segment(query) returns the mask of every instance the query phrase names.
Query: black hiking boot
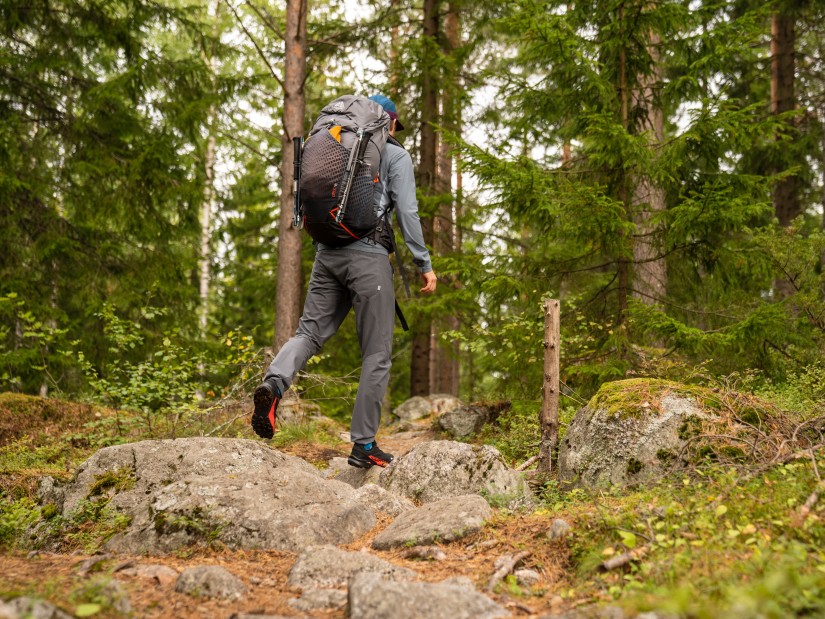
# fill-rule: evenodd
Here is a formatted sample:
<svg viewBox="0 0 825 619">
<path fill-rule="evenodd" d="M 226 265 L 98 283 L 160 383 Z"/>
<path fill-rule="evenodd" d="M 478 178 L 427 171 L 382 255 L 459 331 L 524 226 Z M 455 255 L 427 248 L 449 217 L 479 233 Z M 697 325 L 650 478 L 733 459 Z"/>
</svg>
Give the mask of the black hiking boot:
<svg viewBox="0 0 825 619">
<path fill-rule="evenodd" d="M 367 450 L 365 445 L 358 444 L 354 444 L 350 455 L 348 458 L 348 464 L 355 467 L 362 468 L 369 468 L 375 465 L 382 467 L 388 466 L 393 460 L 393 456 L 382 451 L 375 442 L 368 444 L 372 447 Z"/>
<path fill-rule="evenodd" d="M 267 439 L 272 439 L 276 430 L 276 411 L 281 398 L 281 394 L 278 388 L 271 383 L 265 382 L 255 389 L 253 397 L 254 405 L 254 412 L 251 421 L 252 428 L 258 436 Z"/>
</svg>

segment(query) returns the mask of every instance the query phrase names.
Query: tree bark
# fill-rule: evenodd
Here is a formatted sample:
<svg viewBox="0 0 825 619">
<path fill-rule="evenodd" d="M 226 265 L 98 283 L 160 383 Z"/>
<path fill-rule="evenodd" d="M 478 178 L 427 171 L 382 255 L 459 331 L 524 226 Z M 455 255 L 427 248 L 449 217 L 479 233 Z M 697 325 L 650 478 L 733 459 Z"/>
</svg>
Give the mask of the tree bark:
<svg viewBox="0 0 825 619">
<path fill-rule="evenodd" d="M 424 0 L 423 34 L 424 38 L 424 58 L 422 58 L 422 95 L 420 157 L 418 172 L 418 184 L 426 195 L 433 195 L 436 190 L 436 181 L 437 141 L 433 124 L 438 120 L 438 105 L 437 66 L 432 55 L 437 54 L 438 12 L 439 0 Z M 432 321 L 429 315 L 421 313 L 413 324 L 413 343 L 411 365 L 411 396 L 431 394 L 430 375 L 430 360 Z M 433 241 L 433 217 L 422 213 L 421 221 L 425 242 L 432 247 Z"/>
<path fill-rule="evenodd" d="M 434 352 L 431 370 L 431 382 L 435 392 L 458 395 L 459 387 L 459 366 L 460 352 L 458 340 L 444 341 L 439 335 L 445 331 L 457 331 L 460 327 L 459 317 L 454 313 L 443 317 L 434 324 Z M 437 255 L 447 255 L 456 252 L 454 198 L 452 193 L 453 159 L 450 146 L 442 140 L 438 148 L 438 168 L 437 191 L 444 199 L 435 222 L 434 251 Z M 456 84 L 456 88 L 443 88 L 441 92 L 442 123 L 446 129 L 454 133 L 458 133 L 460 124 L 460 99 L 461 85 L 458 76 L 454 74 L 445 77 L 443 81 L 446 85 Z M 450 3 L 444 18 L 444 33 L 442 50 L 446 57 L 452 56 L 460 43 L 460 25 L 458 12 L 454 4 Z M 448 283 L 452 288 L 458 284 L 451 277 Z"/>
<path fill-rule="evenodd" d="M 775 116 L 792 111 L 795 107 L 794 81 L 795 65 L 795 21 L 793 16 L 778 11 L 771 16 L 771 111 Z M 772 195 L 773 208 L 781 226 L 786 227 L 801 213 L 798 191 L 797 176 L 790 176 L 776 183 Z M 774 172 L 782 172 L 788 166 L 780 164 Z M 789 124 L 788 130 L 793 130 L 793 126 Z"/>
<path fill-rule="evenodd" d="M 204 168 L 205 178 L 203 199 L 200 216 L 201 231 L 199 275 L 199 295 L 200 299 L 199 316 L 199 330 L 201 338 L 205 340 L 209 313 L 209 296 L 211 280 L 211 226 L 215 197 L 214 178 L 216 147 L 216 132 L 217 110 L 213 103 L 209 109 L 207 124 L 208 133 L 204 161 Z M 212 0 L 209 13 L 213 23 L 213 36 L 218 37 L 218 22 L 219 0 Z M 209 69 L 211 86 L 214 93 L 216 87 L 215 60 L 214 54 L 209 53 L 205 60 Z M 199 369 L 203 373 L 202 363 Z"/>
<path fill-rule="evenodd" d="M 649 176 L 641 175 L 636 178 L 633 191 L 632 210 L 636 230 L 633 240 L 633 296 L 642 302 L 651 305 L 659 303 L 665 297 L 667 280 L 666 263 L 662 255 L 662 228 L 652 220 L 665 209 L 665 192 Z M 661 81 L 661 72 L 659 47 L 661 40 L 657 33 L 651 32 L 648 45 L 652 66 L 650 73 L 640 76 L 638 87 L 633 96 L 636 114 L 639 119 L 636 128 L 639 134 L 650 134 L 650 148 L 656 148 L 663 143 L 664 114 L 655 97 L 655 89 Z"/>
<path fill-rule="evenodd" d="M 275 350 L 279 349 L 295 332 L 300 317 L 302 280 L 301 265 L 301 240 L 300 231 L 292 227 L 294 198 L 292 182 L 293 158 L 292 138 L 303 135 L 305 107 L 304 82 L 306 77 L 307 10 L 307 0 L 287 0 L 285 42 L 283 127 L 282 140 L 281 183 L 275 329 Z"/>
<path fill-rule="evenodd" d="M 623 324 L 627 308 L 629 289 L 629 261 L 626 252 L 626 234 L 622 233 L 616 255 L 617 265 L 617 324 Z M 628 130 L 629 124 L 629 114 L 628 110 L 629 102 L 627 79 L 627 67 L 626 50 L 622 44 L 619 51 L 618 82 L 620 106 L 620 117 L 623 129 Z M 625 215 L 629 210 L 629 199 L 627 187 L 627 181 L 624 172 L 620 172 L 618 192 L 618 197 L 624 206 Z M 621 4 L 618 9 L 618 17 L 620 24 L 620 29 L 624 31 L 624 8 Z"/>
</svg>

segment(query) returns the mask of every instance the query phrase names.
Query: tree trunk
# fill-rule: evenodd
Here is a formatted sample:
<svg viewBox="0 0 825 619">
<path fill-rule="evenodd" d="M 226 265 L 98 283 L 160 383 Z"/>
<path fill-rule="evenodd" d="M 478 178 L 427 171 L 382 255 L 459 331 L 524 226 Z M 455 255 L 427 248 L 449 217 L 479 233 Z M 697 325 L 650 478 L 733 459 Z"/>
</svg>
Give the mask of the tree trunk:
<svg viewBox="0 0 825 619">
<path fill-rule="evenodd" d="M 623 324 L 627 307 L 627 302 L 629 291 L 629 264 L 626 252 L 626 234 L 622 233 L 620 245 L 617 251 L 617 324 Z M 620 106 L 620 117 L 623 129 L 628 130 L 629 125 L 627 71 L 626 49 L 622 46 L 619 51 L 618 82 Z M 625 174 L 621 171 L 619 180 L 618 197 L 624 206 L 625 214 L 629 209 L 629 201 Z M 620 5 L 618 11 L 618 17 L 620 24 L 620 29 L 624 31 L 624 6 Z"/>
<path fill-rule="evenodd" d="M 795 108 L 794 81 L 795 63 L 795 25 L 793 16 L 777 12 L 772 15 L 771 24 L 771 111 L 775 116 L 791 111 Z M 773 189 L 772 200 L 775 214 L 781 226 L 786 227 L 801 213 L 798 191 L 798 182 L 796 176 L 789 176 L 776 184 Z M 774 172 L 780 172 L 788 167 L 781 164 Z M 792 124 L 787 129 L 792 130 Z"/>
<path fill-rule="evenodd" d="M 201 339 L 205 339 L 207 329 L 209 310 L 208 302 L 211 280 L 211 227 L 215 196 L 214 179 L 216 144 L 216 132 L 217 112 L 216 107 L 213 103 L 209 109 L 207 124 L 208 135 L 204 160 L 204 170 L 205 176 L 204 193 L 200 216 L 201 232 L 199 275 L 199 294 L 200 298 L 199 319 L 199 330 Z M 213 36 L 218 37 L 218 22 L 219 0 L 213 0 L 210 7 L 210 16 L 213 20 Z M 215 57 L 210 53 L 205 59 L 209 70 L 212 92 L 216 90 Z M 203 372 L 202 363 L 199 369 Z"/>
<path fill-rule="evenodd" d="M 662 300 L 666 292 L 666 264 L 662 254 L 662 227 L 652 221 L 655 217 L 665 209 L 665 194 L 663 188 L 657 187 L 649 176 L 639 176 L 634 184 L 632 210 L 636 231 L 633 240 L 633 281 L 634 297 L 646 304 L 656 304 Z M 640 76 L 638 87 L 633 96 L 636 115 L 640 119 L 636 128 L 639 134 L 650 134 L 651 148 L 655 148 L 663 142 L 664 113 L 655 97 L 655 88 L 660 84 L 661 74 L 659 46 L 661 42 L 658 33 L 650 33 L 649 50 L 651 58 L 652 70 L 649 74 Z"/>
<path fill-rule="evenodd" d="M 438 108 L 437 65 L 434 57 L 437 53 L 438 13 L 438 0 L 425 0 L 424 5 L 423 36 L 424 34 L 422 81 L 422 95 L 420 157 L 418 173 L 418 184 L 426 195 L 434 195 L 436 188 L 437 142 L 433 123 L 437 122 Z M 430 360 L 432 321 L 426 314 L 419 314 L 413 325 L 413 344 L 411 364 L 411 396 L 431 394 L 430 375 Z M 425 242 L 431 246 L 433 242 L 433 217 L 422 213 L 421 221 Z"/>
<path fill-rule="evenodd" d="M 306 76 L 307 0 L 287 0 L 285 42 L 283 128 L 282 140 L 281 185 L 275 330 L 275 350 L 279 349 L 294 333 L 297 328 L 301 307 L 302 274 L 301 269 L 301 240 L 300 231 L 292 227 L 294 194 L 292 177 L 293 167 L 293 155 L 292 138 L 303 135 L 305 107 L 304 83 Z"/>
<path fill-rule="evenodd" d="M 433 329 L 434 337 L 434 357 L 431 369 L 431 382 L 435 392 L 458 395 L 459 387 L 459 363 L 460 355 L 459 344 L 457 340 L 444 341 L 439 335 L 445 331 L 458 331 L 460 324 L 458 316 L 453 313 L 438 320 Z M 453 162 L 451 147 L 442 140 L 438 149 L 438 168 L 437 191 L 444 199 L 435 222 L 434 252 L 438 255 L 447 255 L 458 251 L 455 235 L 455 225 L 454 200 L 452 192 Z M 442 123 L 447 130 L 457 134 L 459 130 L 461 84 L 457 74 L 444 78 L 443 83 L 450 85 L 455 84 L 456 88 L 446 88 L 441 91 Z M 451 2 L 444 19 L 444 35 L 442 49 L 446 57 L 452 56 L 460 43 L 460 27 L 458 11 Z M 444 283 L 454 288 L 458 283 L 452 278 Z"/>
</svg>

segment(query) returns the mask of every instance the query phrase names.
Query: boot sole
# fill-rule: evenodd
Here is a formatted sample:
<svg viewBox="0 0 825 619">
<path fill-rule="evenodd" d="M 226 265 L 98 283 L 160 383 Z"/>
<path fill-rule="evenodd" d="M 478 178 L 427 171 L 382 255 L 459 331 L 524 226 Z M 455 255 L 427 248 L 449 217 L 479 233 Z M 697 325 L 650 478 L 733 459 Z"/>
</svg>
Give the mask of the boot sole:
<svg viewBox="0 0 825 619">
<path fill-rule="evenodd" d="M 370 468 L 373 466 L 378 466 L 383 468 L 389 466 L 390 462 L 385 461 L 377 458 L 374 460 L 368 458 L 366 459 L 361 459 L 354 456 L 350 455 L 347 460 L 349 465 L 359 468 Z"/>
<path fill-rule="evenodd" d="M 256 434 L 262 438 L 269 439 L 273 438 L 274 434 L 274 429 L 270 423 L 268 415 L 274 401 L 276 397 L 266 388 L 261 386 L 256 389 L 253 396 L 253 400 L 255 407 L 251 422 L 252 427 Z"/>
<path fill-rule="evenodd" d="M 349 456 L 347 461 L 349 465 L 355 467 L 365 469 L 370 468 L 375 465 L 372 461 L 359 459 L 352 456 Z"/>
</svg>

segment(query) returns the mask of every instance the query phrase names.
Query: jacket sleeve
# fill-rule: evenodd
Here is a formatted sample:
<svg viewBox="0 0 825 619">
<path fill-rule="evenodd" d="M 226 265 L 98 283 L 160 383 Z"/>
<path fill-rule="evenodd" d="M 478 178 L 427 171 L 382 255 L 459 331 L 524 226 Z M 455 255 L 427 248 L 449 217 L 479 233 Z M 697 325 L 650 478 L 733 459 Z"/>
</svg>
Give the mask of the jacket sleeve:
<svg viewBox="0 0 825 619">
<path fill-rule="evenodd" d="M 419 215 L 412 161 L 408 152 L 399 149 L 399 153 L 390 162 L 387 184 L 387 190 L 395 211 L 397 221 L 406 245 L 412 254 L 414 263 L 422 273 L 433 271 L 429 253 L 425 244 Z"/>
</svg>

